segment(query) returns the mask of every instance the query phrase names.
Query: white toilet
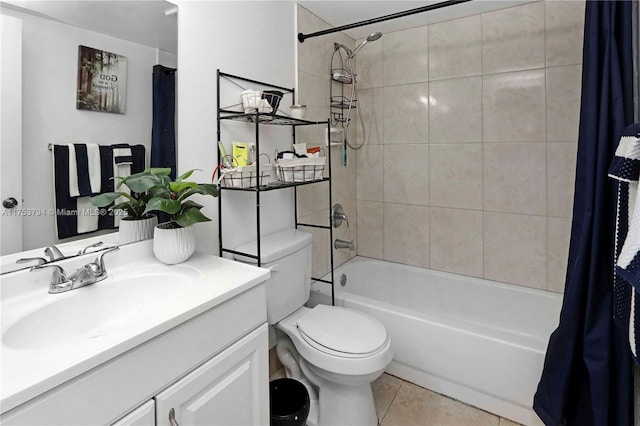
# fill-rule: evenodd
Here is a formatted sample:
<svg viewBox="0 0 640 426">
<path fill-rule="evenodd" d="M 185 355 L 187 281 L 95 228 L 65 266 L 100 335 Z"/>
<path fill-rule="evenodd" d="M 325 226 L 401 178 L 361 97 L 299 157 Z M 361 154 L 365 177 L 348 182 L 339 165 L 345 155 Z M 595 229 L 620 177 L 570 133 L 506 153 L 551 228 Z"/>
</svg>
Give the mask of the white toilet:
<svg viewBox="0 0 640 426">
<path fill-rule="evenodd" d="M 278 357 L 287 370 L 287 376 L 302 381 L 310 392 L 311 410 L 307 425 L 375 426 L 378 422 L 370 383 L 380 376 L 393 357 L 390 340 L 385 328 L 379 321 L 369 315 L 346 308 L 322 305 L 310 308 L 304 306 L 310 296 L 311 272 L 311 234 L 292 229 L 288 229 L 262 237 L 261 242 L 262 267 L 270 269 L 272 274 L 267 284 L 267 304 L 268 322 L 276 328 Z M 237 248 L 240 252 L 256 254 L 256 242 L 252 241 Z M 235 259 L 243 262 L 256 263 L 256 259 L 235 255 Z"/>
</svg>

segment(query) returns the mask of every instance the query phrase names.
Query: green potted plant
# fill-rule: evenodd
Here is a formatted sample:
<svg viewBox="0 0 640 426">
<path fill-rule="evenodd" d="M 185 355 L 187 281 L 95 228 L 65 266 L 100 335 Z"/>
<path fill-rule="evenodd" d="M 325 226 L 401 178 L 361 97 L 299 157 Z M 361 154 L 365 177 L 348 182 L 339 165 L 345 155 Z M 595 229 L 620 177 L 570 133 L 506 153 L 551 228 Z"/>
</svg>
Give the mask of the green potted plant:
<svg viewBox="0 0 640 426">
<path fill-rule="evenodd" d="M 167 168 L 157 168 L 155 169 L 148 169 L 149 173 L 141 178 L 144 182 L 150 196 L 147 201 L 143 214 L 155 211 L 165 212 L 171 216 L 169 221 L 155 226 L 153 247 L 155 256 L 161 261 L 168 264 L 180 263 L 188 259 L 195 250 L 195 232 L 192 225 L 199 222 L 211 221 L 200 210 L 204 207 L 189 198 L 197 194 L 216 197 L 218 195 L 217 186 L 213 184 L 200 184 L 185 180 L 190 177 L 195 170 L 190 170 L 171 182 L 169 175 L 171 170 Z"/>
<path fill-rule="evenodd" d="M 117 203 L 108 208 L 115 212 L 125 212 L 127 215 L 119 219 L 118 226 L 118 242 L 122 244 L 153 238 L 154 227 L 158 224 L 157 216 L 145 211 L 147 203 L 152 196 L 148 191 L 150 187 L 150 180 L 145 178 L 151 174 L 151 170 L 146 170 L 126 177 L 115 177 L 121 181 L 117 184 L 115 192 L 109 192 L 98 195 L 91 198 L 92 204 L 98 207 L 106 207 L 115 202 Z M 123 185 L 130 189 L 128 192 L 120 190 Z"/>
</svg>

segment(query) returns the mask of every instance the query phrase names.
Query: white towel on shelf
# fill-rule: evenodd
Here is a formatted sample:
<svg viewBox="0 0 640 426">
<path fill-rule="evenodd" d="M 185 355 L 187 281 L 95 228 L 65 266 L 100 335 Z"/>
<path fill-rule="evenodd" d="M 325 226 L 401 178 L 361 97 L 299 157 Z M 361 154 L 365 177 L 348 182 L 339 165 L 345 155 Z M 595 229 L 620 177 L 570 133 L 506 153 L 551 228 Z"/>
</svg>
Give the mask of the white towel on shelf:
<svg viewBox="0 0 640 426">
<path fill-rule="evenodd" d="M 130 148 L 113 148 L 113 156 L 114 186 L 115 190 L 119 192 L 124 192 L 130 195 L 130 190 L 126 185 L 118 186 L 121 180 L 114 177 L 126 177 L 131 175 L 131 164 L 133 163 L 128 161 L 124 162 L 117 162 L 117 157 L 131 157 L 132 153 Z M 116 214 L 114 217 L 114 225 L 119 226 L 120 217 Z M 115 202 L 116 204 L 125 201 L 125 197 L 119 197 Z"/>
</svg>

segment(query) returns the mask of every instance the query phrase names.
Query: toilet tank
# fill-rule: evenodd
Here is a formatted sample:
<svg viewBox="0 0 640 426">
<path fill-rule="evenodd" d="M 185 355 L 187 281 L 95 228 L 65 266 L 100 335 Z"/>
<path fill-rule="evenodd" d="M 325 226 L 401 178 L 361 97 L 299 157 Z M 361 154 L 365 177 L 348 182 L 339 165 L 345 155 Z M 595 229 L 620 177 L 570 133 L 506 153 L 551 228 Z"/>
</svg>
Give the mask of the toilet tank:
<svg viewBox="0 0 640 426">
<path fill-rule="evenodd" d="M 266 282 L 267 296 L 267 317 L 269 324 L 275 324 L 304 305 L 310 297 L 312 234 L 294 229 L 287 229 L 266 235 L 261 238 L 261 267 L 271 269 L 271 278 Z M 257 254 L 257 241 L 253 240 L 236 248 L 237 251 L 253 255 Z M 246 263 L 257 264 L 257 260 L 241 255 L 234 255 L 234 259 Z"/>
</svg>

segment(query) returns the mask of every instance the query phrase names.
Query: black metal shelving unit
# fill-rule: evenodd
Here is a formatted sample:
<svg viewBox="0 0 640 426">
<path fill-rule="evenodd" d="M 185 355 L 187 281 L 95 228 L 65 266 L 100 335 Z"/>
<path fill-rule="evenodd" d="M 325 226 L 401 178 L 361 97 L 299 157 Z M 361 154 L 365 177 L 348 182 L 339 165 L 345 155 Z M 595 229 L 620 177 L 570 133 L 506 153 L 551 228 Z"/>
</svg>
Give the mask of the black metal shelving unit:
<svg viewBox="0 0 640 426">
<path fill-rule="evenodd" d="M 330 281 L 317 277 L 312 277 L 312 280 L 330 284 L 332 289 L 332 305 L 334 301 L 334 258 L 331 246 L 333 239 L 333 231 L 330 218 L 327 225 L 322 225 L 299 222 L 298 217 L 298 199 L 297 188 L 306 185 L 319 184 L 326 182 L 329 194 L 329 202 L 328 211 L 330 211 L 332 203 L 331 173 L 331 144 L 327 143 L 327 158 L 328 176 L 318 180 L 303 182 L 277 182 L 245 188 L 220 187 L 218 205 L 218 224 L 219 246 L 220 253 L 226 253 L 240 255 L 257 260 L 257 266 L 262 266 L 261 249 L 261 225 L 260 198 L 262 192 L 292 188 L 294 192 L 294 205 L 295 225 L 296 229 L 300 226 L 325 229 L 329 232 L 330 244 Z M 292 126 L 292 143 L 296 143 L 296 130 L 299 126 L 322 125 L 327 126 L 327 141 L 330 141 L 330 120 L 322 121 L 313 121 L 297 119 L 284 115 L 257 112 L 249 114 L 221 106 L 221 80 L 227 81 L 239 88 L 244 88 L 241 83 L 250 83 L 269 89 L 274 89 L 284 92 L 284 96 L 290 95 L 292 104 L 295 104 L 295 88 L 287 88 L 260 81 L 222 72 L 218 68 L 217 73 L 217 141 L 221 141 L 221 123 L 226 120 L 245 122 L 255 126 L 256 171 L 260 171 L 260 126 Z M 256 200 L 256 222 L 257 246 L 255 255 L 234 250 L 224 247 L 223 240 L 223 215 L 222 211 L 223 193 L 226 191 L 254 192 Z M 221 164 L 221 152 L 217 148 L 217 163 Z"/>
</svg>

